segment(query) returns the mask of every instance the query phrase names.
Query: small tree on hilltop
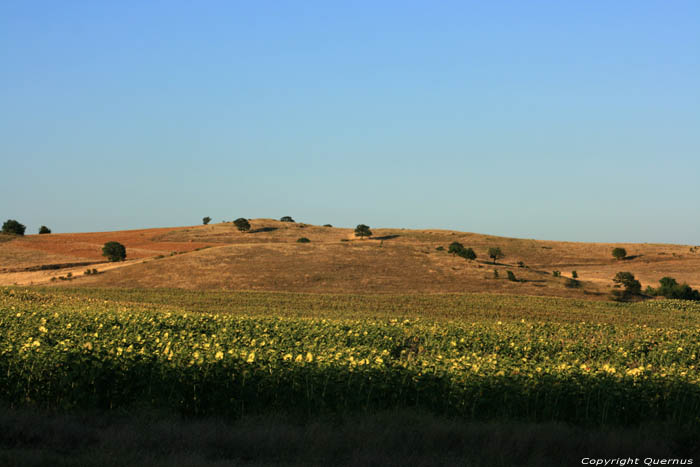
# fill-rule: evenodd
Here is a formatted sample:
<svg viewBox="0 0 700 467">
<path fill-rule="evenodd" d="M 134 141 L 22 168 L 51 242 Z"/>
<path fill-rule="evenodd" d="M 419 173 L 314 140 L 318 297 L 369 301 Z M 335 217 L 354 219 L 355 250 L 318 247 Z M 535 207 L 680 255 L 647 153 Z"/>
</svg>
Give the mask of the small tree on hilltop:
<svg viewBox="0 0 700 467">
<path fill-rule="evenodd" d="M 43 225 L 39 228 L 38 234 L 49 234 L 51 233 L 51 229 Z"/>
<path fill-rule="evenodd" d="M 372 236 L 372 233 L 368 225 L 362 224 L 358 224 L 354 232 L 355 236 L 357 236 L 361 238 Z"/>
<path fill-rule="evenodd" d="M 616 260 L 620 260 L 624 259 L 627 255 L 627 251 L 623 248 L 621 248 L 617 247 L 619 248 L 614 248 L 612 251 L 612 255 Z"/>
<path fill-rule="evenodd" d="M 493 259 L 493 263 L 495 264 L 497 260 L 502 258 L 505 256 L 499 247 L 493 247 L 488 249 L 488 256 Z"/>
<path fill-rule="evenodd" d="M 111 241 L 104 244 L 102 251 L 102 255 L 108 258 L 110 261 L 115 262 L 124 260 L 126 257 L 126 251 L 125 247 L 120 243 L 115 241 Z"/>
<path fill-rule="evenodd" d="M 238 228 L 239 231 L 244 232 L 249 231 L 251 227 L 249 222 L 247 219 L 243 218 L 239 218 L 233 221 L 234 225 Z"/>
<path fill-rule="evenodd" d="M 20 235 L 24 235 L 26 228 L 26 226 L 22 224 L 15 220 L 10 219 L 5 221 L 2 227 L 2 231 L 3 233 Z"/>
<path fill-rule="evenodd" d="M 471 260 L 475 260 L 477 256 L 473 249 L 471 248 L 465 248 L 460 255 L 461 256 L 466 259 Z"/>
<path fill-rule="evenodd" d="M 284 216 L 279 220 L 282 222 L 288 222 L 293 223 L 295 222 L 291 216 Z"/>
<path fill-rule="evenodd" d="M 212 219 L 208 216 L 207 216 L 202 219 L 203 225 L 208 225 L 210 223 Z"/>
</svg>

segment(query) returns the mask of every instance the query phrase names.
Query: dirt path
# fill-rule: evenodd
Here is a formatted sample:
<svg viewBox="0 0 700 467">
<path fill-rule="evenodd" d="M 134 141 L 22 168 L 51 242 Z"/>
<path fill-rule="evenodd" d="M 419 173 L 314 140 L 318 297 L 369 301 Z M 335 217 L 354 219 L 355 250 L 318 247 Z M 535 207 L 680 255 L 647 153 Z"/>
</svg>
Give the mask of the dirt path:
<svg viewBox="0 0 700 467">
<path fill-rule="evenodd" d="M 107 271 L 145 262 L 152 258 L 143 258 L 119 262 L 107 262 L 94 264 L 87 266 L 49 270 L 6 273 L 0 274 L 0 286 L 7 285 L 38 285 L 51 283 L 53 277 L 66 276 L 72 274 L 73 279 L 78 281 L 76 285 L 80 283 L 80 277 L 84 275 L 86 269 L 97 269 L 98 273 Z"/>
</svg>

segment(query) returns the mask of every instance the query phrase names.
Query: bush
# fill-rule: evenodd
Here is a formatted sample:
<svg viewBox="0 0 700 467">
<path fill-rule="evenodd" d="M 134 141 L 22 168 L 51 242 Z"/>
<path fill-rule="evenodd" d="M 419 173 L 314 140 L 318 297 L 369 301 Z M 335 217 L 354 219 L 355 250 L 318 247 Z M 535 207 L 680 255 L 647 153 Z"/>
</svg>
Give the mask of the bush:
<svg viewBox="0 0 700 467">
<path fill-rule="evenodd" d="M 438 246 L 437 248 L 436 246 L 436 251 L 444 251 L 444 247 L 442 246 Z"/>
<path fill-rule="evenodd" d="M 448 253 L 452 254 L 453 256 L 458 254 L 462 251 L 464 250 L 464 246 L 460 243 L 455 241 L 450 244 L 448 248 Z"/>
<path fill-rule="evenodd" d="M 525 265 L 523 261 L 518 261 L 518 267 L 523 268 L 525 268 Z"/>
<path fill-rule="evenodd" d="M 51 233 L 51 229 L 43 225 L 39 228 L 38 234 L 49 234 Z"/>
<path fill-rule="evenodd" d="M 655 296 L 661 296 L 672 299 L 694 300 L 696 301 L 700 300 L 700 291 L 693 289 L 686 283 L 680 284 L 673 278 L 669 277 L 660 278 L 660 287 L 656 289 L 648 287 L 645 292 L 650 295 Z"/>
<path fill-rule="evenodd" d="M 323 227 L 332 227 L 332 225 L 330 224 L 324 224 Z"/>
<path fill-rule="evenodd" d="M 244 232 L 249 231 L 251 227 L 249 222 L 247 219 L 243 218 L 239 218 L 233 221 L 234 225 L 238 228 L 239 231 Z"/>
<path fill-rule="evenodd" d="M 624 259 L 627 255 L 627 251 L 623 248 L 621 248 L 617 247 L 619 248 L 614 248 L 612 251 L 612 255 L 615 259 L 620 260 Z"/>
<path fill-rule="evenodd" d="M 552 275 L 555 277 L 561 277 L 561 272 L 557 270 L 553 271 L 552 270 Z"/>
<path fill-rule="evenodd" d="M 310 241 L 309 239 L 305 237 L 300 237 L 302 238 L 298 238 L 296 242 L 299 243 L 309 243 Z"/>
<path fill-rule="evenodd" d="M 22 224 L 15 220 L 10 219 L 5 221 L 2 227 L 2 232 L 8 234 L 24 235 L 26 228 L 26 226 Z"/>
<path fill-rule="evenodd" d="M 517 282 L 517 281 L 516 277 L 512 271 L 508 270 L 507 273 L 507 277 L 509 281 Z"/>
<path fill-rule="evenodd" d="M 359 237 L 362 238 L 372 236 L 372 233 L 368 225 L 363 224 L 359 224 L 355 229 L 354 234 Z"/>
<path fill-rule="evenodd" d="M 497 270 L 495 268 L 493 271 L 493 274 L 494 278 L 497 278 L 495 279 L 499 278 L 499 275 Z"/>
<path fill-rule="evenodd" d="M 202 219 L 203 225 L 208 225 L 210 223 L 212 219 L 208 216 L 207 216 Z"/>
<path fill-rule="evenodd" d="M 85 269 L 84 275 L 91 275 L 92 273 L 93 272 L 89 269 L 87 269 L 86 271 Z"/>
<path fill-rule="evenodd" d="M 577 279 L 578 277 L 577 271 L 575 270 L 570 274 L 572 274 L 572 278 Z"/>
<path fill-rule="evenodd" d="M 110 261 L 115 262 L 124 260 L 127 256 L 125 247 L 120 243 L 115 241 L 111 241 L 104 244 L 102 251 L 103 252 L 103 256 L 107 257 Z"/>
<path fill-rule="evenodd" d="M 629 272 L 618 272 L 613 279 L 613 281 L 617 287 L 624 287 L 623 291 L 617 290 L 613 291 L 613 298 L 619 300 L 624 300 L 641 293 L 641 285 L 639 281 L 635 279 L 635 276 Z"/>
<path fill-rule="evenodd" d="M 98 274 L 98 270 L 94 268 L 93 267 L 92 272 L 93 275 Z"/>
<path fill-rule="evenodd" d="M 571 278 L 567 278 L 567 279 L 565 282 L 565 286 L 569 288 L 576 288 L 580 287 L 580 283 L 578 280 Z"/>
<path fill-rule="evenodd" d="M 292 217 L 288 216 L 284 216 L 280 218 L 281 223 L 282 222 L 289 222 L 293 223 L 295 222 Z"/>
<path fill-rule="evenodd" d="M 493 247 L 488 249 L 488 256 L 493 259 L 493 263 L 495 264 L 497 260 L 502 258 L 505 256 L 499 247 Z"/>
</svg>

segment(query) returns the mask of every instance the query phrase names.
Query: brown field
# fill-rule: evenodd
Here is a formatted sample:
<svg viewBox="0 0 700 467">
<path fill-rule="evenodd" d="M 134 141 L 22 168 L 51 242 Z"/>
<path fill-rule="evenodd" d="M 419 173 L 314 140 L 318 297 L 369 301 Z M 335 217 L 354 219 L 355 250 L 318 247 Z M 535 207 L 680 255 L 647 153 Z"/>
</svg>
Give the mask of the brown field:
<svg viewBox="0 0 700 467">
<path fill-rule="evenodd" d="M 607 299 L 612 286 L 612 277 L 619 271 L 631 271 L 645 285 L 655 285 L 662 276 L 670 276 L 700 289 L 700 249 L 694 250 L 690 246 L 659 244 L 617 244 L 544 241 L 508 238 L 443 230 L 374 229 L 371 239 L 355 239 L 352 229 L 323 227 L 297 223 L 284 223 L 269 219 L 254 219 L 250 233 L 241 233 L 230 223 L 199 226 L 96 233 L 32 235 L 0 243 L 0 284 L 44 284 L 54 277 L 72 273 L 75 280 L 52 282 L 60 285 L 111 287 L 171 287 L 206 290 L 210 289 L 356 293 L 395 293 L 488 292 Z M 112 239 L 126 245 L 129 262 L 104 264 L 101 246 Z M 447 254 L 446 249 L 454 240 L 474 249 L 478 256 L 475 262 Z M 491 246 L 499 246 L 506 256 L 494 265 L 486 254 Z M 56 270 L 29 271 L 25 269 L 42 265 L 81 263 Z M 581 288 L 567 288 L 564 283 L 573 270 L 578 271 Z M 620 261 L 612 259 L 611 250 L 617 246 L 625 247 L 630 258 Z M 103 263 L 93 265 L 103 274 L 83 276 L 86 262 Z M 506 279 L 506 270 L 512 271 L 520 281 L 512 282 Z M 295 241 L 305 236 L 312 241 L 303 245 Z M 552 270 L 561 270 L 562 278 L 553 277 Z M 494 278 L 494 270 L 499 271 L 499 278 Z M 442 245 L 446 251 L 435 250 Z M 521 260 L 526 268 L 517 266 Z"/>
</svg>

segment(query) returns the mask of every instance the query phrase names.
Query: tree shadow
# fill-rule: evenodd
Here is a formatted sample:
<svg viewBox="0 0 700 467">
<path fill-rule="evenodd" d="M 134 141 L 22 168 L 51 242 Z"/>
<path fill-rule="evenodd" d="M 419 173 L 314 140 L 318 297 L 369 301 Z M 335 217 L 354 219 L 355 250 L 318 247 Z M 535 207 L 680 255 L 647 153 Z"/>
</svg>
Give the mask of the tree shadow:
<svg viewBox="0 0 700 467">
<path fill-rule="evenodd" d="M 400 237 L 400 235 L 396 234 L 391 234 L 393 235 L 388 235 L 377 237 L 370 237 L 370 239 L 375 240 L 387 240 L 394 239 L 398 237 Z"/>
<path fill-rule="evenodd" d="M 279 229 L 276 227 L 261 227 L 263 228 L 254 229 L 249 231 L 249 233 L 272 232 L 273 231 L 275 231 Z"/>
</svg>

